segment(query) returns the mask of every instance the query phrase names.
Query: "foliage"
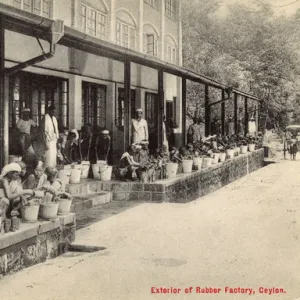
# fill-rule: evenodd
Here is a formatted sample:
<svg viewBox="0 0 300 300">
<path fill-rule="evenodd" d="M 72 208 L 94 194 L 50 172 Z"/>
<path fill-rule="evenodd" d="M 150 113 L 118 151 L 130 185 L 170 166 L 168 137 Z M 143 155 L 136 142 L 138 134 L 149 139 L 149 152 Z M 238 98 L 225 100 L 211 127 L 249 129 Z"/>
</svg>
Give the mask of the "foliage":
<svg viewBox="0 0 300 300">
<path fill-rule="evenodd" d="M 261 127 L 263 131 L 266 127 L 283 127 L 292 122 L 300 122 L 300 118 L 299 67 L 299 49 L 300 10 L 290 17 L 275 15 L 270 5 L 264 1 L 256 1 L 255 5 L 247 6 L 237 2 L 229 7 L 227 16 L 221 17 L 217 15 L 221 0 L 183 0 L 183 60 L 185 66 L 203 74 L 218 80 L 228 85 L 256 95 L 262 99 Z M 187 115 L 193 117 L 197 102 L 204 116 L 204 86 L 188 82 L 188 104 Z M 220 100 L 220 90 L 210 89 L 210 101 Z M 212 115 L 220 115 L 220 105 L 213 108 Z M 232 104 L 227 103 L 227 117 L 232 113 Z M 250 101 L 249 105 L 254 108 L 255 103 Z M 242 107 L 238 114 L 243 115 Z"/>
</svg>

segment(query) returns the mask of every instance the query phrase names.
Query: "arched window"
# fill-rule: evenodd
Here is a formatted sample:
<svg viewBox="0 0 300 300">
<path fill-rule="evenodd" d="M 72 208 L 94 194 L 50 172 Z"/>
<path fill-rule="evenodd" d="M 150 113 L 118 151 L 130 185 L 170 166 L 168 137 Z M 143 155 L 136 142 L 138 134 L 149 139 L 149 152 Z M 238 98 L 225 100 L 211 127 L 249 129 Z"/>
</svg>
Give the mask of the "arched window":
<svg viewBox="0 0 300 300">
<path fill-rule="evenodd" d="M 177 62 L 177 45 L 174 38 L 169 35 L 166 35 L 165 38 L 165 60 L 171 63 L 176 64 Z"/>
<path fill-rule="evenodd" d="M 121 9 L 117 11 L 116 32 L 116 43 L 121 46 L 135 50 L 136 48 L 136 29 L 137 23 L 136 21 L 130 12 L 124 9 Z"/>
<path fill-rule="evenodd" d="M 157 29 L 152 25 L 150 24 L 145 24 L 143 28 L 143 51 L 145 54 L 157 57 L 159 56 L 158 45 L 159 37 Z"/>
<path fill-rule="evenodd" d="M 80 3 L 80 27 L 83 32 L 89 35 L 95 36 L 101 39 L 106 40 L 107 36 L 107 14 L 108 10 L 106 5 L 103 1 L 98 1 L 98 5 L 94 7 L 92 7 L 83 2 Z"/>
</svg>

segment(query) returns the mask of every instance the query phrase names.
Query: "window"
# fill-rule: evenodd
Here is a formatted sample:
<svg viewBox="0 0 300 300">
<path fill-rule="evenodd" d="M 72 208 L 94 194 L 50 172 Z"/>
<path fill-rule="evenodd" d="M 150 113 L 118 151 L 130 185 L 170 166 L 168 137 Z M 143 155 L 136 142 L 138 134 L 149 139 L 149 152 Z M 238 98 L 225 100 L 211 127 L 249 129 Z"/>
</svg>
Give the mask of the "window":
<svg viewBox="0 0 300 300">
<path fill-rule="evenodd" d="M 39 124 L 42 118 L 45 114 L 46 107 L 53 104 L 57 107 L 56 114 L 60 128 L 68 126 L 68 81 L 63 79 L 51 76 L 46 76 L 28 73 L 26 72 L 20 72 L 10 77 L 10 108 L 9 106 L 10 117 L 9 121 L 10 127 L 14 128 L 19 118 L 21 109 L 27 107 L 31 109 L 31 116 L 33 120 Z"/>
<path fill-rule="evenodd" d="M 144 53 L 145 53 L 152 56 L 158 56 L 158 38 L 153 34 L 148 34 L 144 33 L 144 39 L 143 37 L 144 44 L 143 49 Z"/>
<path fill-rule="evenodd" d="M 87 34 L 98 37 L 101 39 L 106 40 L 106 31 L 107 19 L 105 14 L 90 7 L 83 4 L 81 4 L 80 17 L 81 26 L 81 30 Z"/>
<path fill-rule="evenodd" d="M 159 6 L 158 1 L 159 0 L 144 0 L 144 2 L 148 4 L 150 6 L 156 9 L 158 9 L 158 4 Z"/>
<path fill-rule="evenodd" d="M 119 127 L 124 127 L 124 106 L 125 96 L 125 92 L 123 88 L 119 88 L 118 91 L 118 96 L 117 100 L 118 102 L 116 107 L 117 109 L 117 119 L 116 119 L 118 128 Z M 131 114 L 130 118 L 134 118 L 136 109 L 135 104 L 135 90 L 131 90 Z"/>
<path fill-rule="evenodd" d="M 165 0 L 165 12 L 166 16 L 174 20 L 175 18 L 176 20 L 176 4 L 175 0 Z"/>
<path fill-rule="evenodd" d="M 14 0 L 13 4 L 14 6 L 15 7 L 26 11 L 34 13 L 34 14 L 49 18 L 51 17 L 52 1 L 50 0 Z"/>
<path fill-rule="evenodd" d="M 106 87 L 102 85 L 99 85 L 87 82 L 82 82 L 82 109 L 83 113 L 82 117 L 82 124 L 90 124 L 94 126 L 98 126 L 101 128 L 106 128 Z"/>
<path fill-rule="evenodd" d="M 116 32 L 116 43 L 124 47 L 129 48 L 135 50 L 136 48 L 136 29 L 133 27 L 124 23 L 117 21 Z"/>
<path fill-rule="evenodd" d="M 166 61 L 170 62 L 174 64 L 176 64 L 177 61 L 175 60 L 177 59 L 176 54 L 176 49 L 175 47 L 170 45 L 166 45 L 166 58 L 165 56 Z"/>
</svg>

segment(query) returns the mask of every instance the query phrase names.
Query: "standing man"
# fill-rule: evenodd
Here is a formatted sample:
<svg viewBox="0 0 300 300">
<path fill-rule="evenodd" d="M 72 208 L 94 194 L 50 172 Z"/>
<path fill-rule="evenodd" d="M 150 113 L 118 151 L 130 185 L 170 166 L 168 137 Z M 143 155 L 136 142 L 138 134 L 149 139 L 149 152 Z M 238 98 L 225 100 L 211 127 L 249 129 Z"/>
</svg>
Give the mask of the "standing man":
<svg viewBox="0 0 300 300">
<path fill-rule="evenodd" d="M 134 119 L 132 119 L 132 144 L 139 144 L 144 140 L 149 140 L 148 125 L 146 120 L 142 118 L 143 114 L 143 110 L 141 109 L 137 109 L 136 112 L 136 118 Z"/>
<path fill-rule="evenodd" d="M 56 117 L 54 115 L 55 109 L 54 105 L 50 105 L 47 109 L 44 117 L 42 121 L 43 131 L 45 146 L 46 151 L 45 152 L 45 158 L 44 167 L 56 167 L 57 159 L 57 141 L 59 137 L 58 124 Z"/>
</svg>

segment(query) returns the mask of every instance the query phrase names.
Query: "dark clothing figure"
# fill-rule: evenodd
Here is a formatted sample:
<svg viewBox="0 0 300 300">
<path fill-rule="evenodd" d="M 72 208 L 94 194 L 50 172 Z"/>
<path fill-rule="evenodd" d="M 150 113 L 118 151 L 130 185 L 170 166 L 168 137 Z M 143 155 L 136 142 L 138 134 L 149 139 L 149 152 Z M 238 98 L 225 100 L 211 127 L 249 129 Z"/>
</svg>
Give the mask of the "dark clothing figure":
<svg viewBox="0 0 300 300">
<path fill-rule="evenodd" d="M 72 163 L 80 161 L 79 147 L 78 147 L 77 143 L 73 142 L 69 140 L 66 143 L 65 147 L 64 152 L 66 158 L 69 163 Z"/>
<path fill-rule="evenodd" d="M 212 135 L 216 135 L 221 134 L 221 126 L 220 122 L 216 117 L 213 122 L 211 124 L 211 133 Z"/>
<path fill-rule="evenodd" d="M 96 143 L 96 139 L 95 135 L 91 134 L 83 137 L 81 141 L 81 149 L 82 159 L 88 161 L 89 161 L 92 163 L 96 163 L 97 158 L 96 157 L 96 153 L 95 149 Z"/>
<path fill-rule="evenodd" d="M 107 136 L 105 137 L 102 136 L 97 139 L 97 143 L 96 147 L 97 155 L 98 160 L 103 160 L 107 161 L 108 159 L 109 154 L 111 145 L 111 140 L 110 136 Z"/>
</svg>

